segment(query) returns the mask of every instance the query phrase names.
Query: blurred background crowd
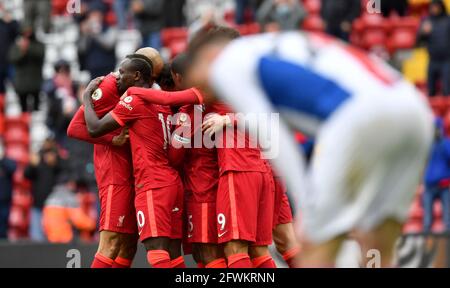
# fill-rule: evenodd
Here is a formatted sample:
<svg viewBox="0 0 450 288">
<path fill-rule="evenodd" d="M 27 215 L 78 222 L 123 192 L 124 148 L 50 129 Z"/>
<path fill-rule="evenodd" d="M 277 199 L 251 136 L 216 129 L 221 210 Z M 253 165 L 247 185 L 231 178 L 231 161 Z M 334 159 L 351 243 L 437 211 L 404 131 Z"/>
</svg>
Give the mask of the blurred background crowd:
<svg viewBox="0 0 450 288">
<path fill-rule="evenodd" d="M 424 187 L 418 191 L 417 200 L 411 209 L 411 217 L 405 228 L 405 233 L 418 233 L 424 231 L 442 232 L 450 228 L 449 194 L 450 176 L 450 143 L 446 136 L 450 130 L 450 82 L 450 1 L 421 0 L 153 0 L 0 0 L 0 237 L 14 241 L 21 239 L 31 239 L 35 241 L 69 242 L 80 238 L 84 241 L 95 241 L 98 210 L 96 188 L 92 160 L 92 145 L 67 138 L 66 130 L 71 118 L 78 108 L 82 91 L 90 79 L 113 72 L 121 58 L 144 46 L 158 48 L 167 61 L 186 49 L 187 42 L 194 33 L 206 25 L 218 24 L 236 27 L 243 35 L 282 30 L 302 30 L 328 33 L 384 58 L 398 69 L 427 96 L 436 115 L 442 118 L 438 125 L 436 145 Z"/>
</svg>

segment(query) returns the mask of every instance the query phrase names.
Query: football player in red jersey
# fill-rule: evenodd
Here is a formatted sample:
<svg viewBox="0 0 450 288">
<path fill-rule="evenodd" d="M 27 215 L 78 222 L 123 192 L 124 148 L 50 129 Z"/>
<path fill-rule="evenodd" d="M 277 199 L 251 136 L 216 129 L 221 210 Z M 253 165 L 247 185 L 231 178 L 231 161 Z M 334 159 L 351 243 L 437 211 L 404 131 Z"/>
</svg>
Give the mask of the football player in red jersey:
<svg viewBox="0 0 450 288">
<path fill-rule="evenodd" d="M 147 258 L 152 267 L 171 268 L 171 259 L 169 253 L 170 239 L 182 239 L 181 218 L 183 211 L 183 203 L 179 201 L 178 193 L 181 188 L 181 181 L 176 170 L 169 165 L 168 154 L 169 125 L 168 117 L 171 113 L 170 107 L 146 103 L 138 96 L 128 93 L 123 96 L 115 108 L 100 120 L 92 108 L 92 99 L 85 96 L 83 100 L 85 107 L 85 118 L 90 136 L 99 137 L 128 124 L 131 145 L 136 192 L 135 203 L 136 213 L 140 238 L 147 250 Z M 139 57 L 133 57 L 122 62 L 118 82 L 123 83 L 131 83 L 139 87 L 148 88 L 152 85 L 147 81 L 153 68 Z"/>
<path fill-rule="evenodd" d="M 130 267 L 133 258 L 136 251 L 137 235 L 137 226 L 134 205 L 134 182 L 132 171 L 131 152 L 127 137 L 127 129 L 118 130 L 99 138 L 93 138 L 88 134 L 84 116 L 84 107 L 81 106 L 68 127 L 68 136 L 94 144 L 94 161 L 96 177 L 99 191 L 101 209 L 100 218 L 100 238 L 98 250 L 92 265 L 93 268 L 100 267 L 115 267 L 119 268 Z M 132 83 L 117 83 L 116 75 L 110 74 L 105 77 L 97 89 L 89 87 L 85 93 L 93 99 L 95 111 L 100 118 L 114 108 L 119 101 L 120 97 Z M 154 48 L 142 48 L 135 52 L 147 57 L 154 67 L 152 78 L 154 79 L 158 77 L 163 64 L 162 58 Z"/>
<path fill-rule="evenodd" d="M 300 248 L 297 241 L 294 229 L 292 211 L 286 192 L 286 187 L 282 178 L 272 169 L 272 173 L 274 177 L 275 191 L 274 204 L 273 227 L 272 235 L 276 248 L 290 268 L 295 268 L 299 266 Z M 232 120 L 228 115 L 214 115 L 203 122 L 203 127 L 204 133 L 208 135 L 212 135 L 223 129 L 223 127 L 230 124 Z"/>
<path fill-rule="evenodd" d="M 194 137 L 203 137 L 201 129 L 201 121 L 194 121 L 195 114 L 201 115 L 211 112 L 213 107 L 201 105 L 186 105 L 181 107 L 174 117 L 176 128 L 172 136 L 172 144 L 169 150 L 169 158 L 172 164 L 182 171 L 185 195 L 187 242 L 193 244 L 193 255 L 197 263 L 207 268 L 226 268 L 227 264 L 223 254 L 223 248 L 218 243 L 216 224 L 216 198 L 219 174 L 217 159 L 217 152 L 215 148 L 193 147 Z M 172 76 L 176 90 L 181 90 L 185 88 L 183 77 L 187 62 L 186 54 L 180 54 L 172 61 Z"/>
</svg>

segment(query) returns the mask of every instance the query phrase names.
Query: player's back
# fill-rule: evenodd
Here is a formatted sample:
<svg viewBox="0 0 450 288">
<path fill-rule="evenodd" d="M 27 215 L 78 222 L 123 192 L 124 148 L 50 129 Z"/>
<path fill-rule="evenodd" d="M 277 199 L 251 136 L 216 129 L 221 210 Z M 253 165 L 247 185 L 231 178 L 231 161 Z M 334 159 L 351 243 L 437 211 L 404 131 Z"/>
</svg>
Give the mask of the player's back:
<svg viewBox="0 0 450 288">
<path fill-rule="evenodd" d="M 203 145 L 196 147 L 194 138 L 203 139 L 203 134 L 201 128 L 202 121 L 195 121 L 197 120 L 194 114 L 201 115 L 202 119 L 208 113 L 212 111 L 208 106 L 205 110 L 203 105 L 187 105 L 180 108 L 177 122 L 187 128 L 190 135 L 185 135 L 190 138 L 191 148 L 187 149 L 183 166 L 184 175 L 183 177 L 186 193 L 192 193 L 196 197 L 202 199 L 195 199 L 199 202 L 208 202 L 214 200 L 218 182 L 219 174 L 217 155 L 217 150 L 214 148 L 208 148 Z"/>
<path fill-rule="evenodd" d="M 249 136 L 246 132 L 241 130 L 239 126 L 234 125 L 233 128 L 227 127 L 223 130 L 223 134 L 219 132 L 215 134 L 215 138 L 217 150 L 219 167 L 219 173 L 221 174 L 227 171 L 266 172 L 267 168 L 261 154 L 261 150 L 257 146 L 255 141 L 251 141 Z M 220 102 L 218 102 L 210 107 L 211 112 L 225 115 L 233 112 L 230 107 Z"/>
<path fill-rule="evenodd" d="M 97 185 L 101 188 L 110 185 L 130 185 L 132 182 L 132 173 L 131 152 L 129 142 L 121 146 L 106 145 L 94 144 L 94 162 Z M 120 96 L 117 87 L 116 77 L 111 73 L 106 76 L 92 95 L 92 102 L 97 116 L 101 118 L 114 108 L 120 100 Z M 111 133 L 115 134 L 120 134 L 120 129 Z"/>
</svg>

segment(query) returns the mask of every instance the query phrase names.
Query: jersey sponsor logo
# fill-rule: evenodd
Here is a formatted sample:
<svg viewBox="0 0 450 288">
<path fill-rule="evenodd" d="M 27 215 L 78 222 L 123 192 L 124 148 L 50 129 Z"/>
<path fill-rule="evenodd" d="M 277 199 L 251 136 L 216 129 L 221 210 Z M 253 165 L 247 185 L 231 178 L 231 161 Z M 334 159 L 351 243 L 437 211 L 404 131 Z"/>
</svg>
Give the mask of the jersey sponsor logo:
<svg viewBox="0 0 450 288">
<path fill-rule="evenodd" d="M 129 98 L 127 97 L 125 97 L 124 100 L 120 100 L 119 103 L 119 105 L 121 105 L 125 107 L 127 109 L 131 111 L 132 109 L 133 111 L 133 107 L 129 104 L 126 102 L 125 103 L 125 99 Z"/>
<path fill-rule="evenodd" d="M 172 212 L 177 212 L 181 210 L 177 207 L 176 207 L 172 209 Z"/>
<path fill-rule="evenodd" d="M 95 101 L 97 101 L 102 98 L 102 90 L 99 88 L 97 88 L 91 96 L 91 98 Z"/>
<path fill-rule="evenodd" d="M 228 231 L 224 231 L 224 232 L 218 234 L 218 238 L 220 238 L 224 236 Z"/>
</svg>

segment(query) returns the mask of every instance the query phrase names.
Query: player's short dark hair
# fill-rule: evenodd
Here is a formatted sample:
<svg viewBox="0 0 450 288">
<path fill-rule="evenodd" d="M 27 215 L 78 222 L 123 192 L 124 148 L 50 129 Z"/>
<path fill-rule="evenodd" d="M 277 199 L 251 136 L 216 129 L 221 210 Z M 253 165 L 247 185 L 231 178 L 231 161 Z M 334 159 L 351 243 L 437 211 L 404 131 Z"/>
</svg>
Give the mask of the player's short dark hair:
<svg viewBox="0 0 450 288">
<path fill-rule="evenodd" d="M 163 69 L 162 69 L 158 79 L 157 78 L 157 82 L 162 89 L 165 90 L 171 90 L 175 88 L 175 84 L 171 73 L 171 65 L 167 63 L 165 65 L 164 63 Z"/>
<path fill-rule="evenodd" d="M 188 46 L 187 54 L 189 59 L 193 59 L 198 51 L 202 48 L 210 44 L 223 41 L 230 41 L 240 37 L 240 33 L 235 29 L 229 27 L 221 26 L 209 26 L 202 29 L 196 33 L 190 42 Z"/>
<path fill-rule="evenodd" d="M 152 77 L 152 66 L 146 61 L 145 60 L 138 57 L 134 58 L 129 58 L 132 66 L 135 70 L 135 71 L 139 71 L 142 75 L 142 77 L 146 80 L 150 80 Z"/>
<path fill-rule="evenodd" d="M 179 53 L 172 61 L 171 66 L 171 70 L 175 73 L 182 75 L 184 75 L 188 65 L 188 55 L 185 53 Z"/>
</svg>

